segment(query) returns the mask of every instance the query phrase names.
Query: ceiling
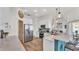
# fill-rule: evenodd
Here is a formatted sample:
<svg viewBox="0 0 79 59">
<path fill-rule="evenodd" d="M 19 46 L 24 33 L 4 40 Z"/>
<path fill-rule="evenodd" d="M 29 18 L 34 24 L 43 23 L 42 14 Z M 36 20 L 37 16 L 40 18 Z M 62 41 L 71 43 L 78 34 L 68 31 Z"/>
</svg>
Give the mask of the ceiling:
<svg viewBox="0 0 79 59">
<path fill-rule="evenodd" d="M 55 16 L 56 14 L 56 7 L 24 7 L 23 10 L 24 10 L 24 14 L 27 16 L 29 16 L 38 17 L 47 15 L 51 14 Z M 62 14 L 66 15 L 67 14 L 71 12 L 73 10 L 77 8 L 73 7 L 60 7 Z M 58 6 L 57 8 L 59 8 Z"/>
</svg>

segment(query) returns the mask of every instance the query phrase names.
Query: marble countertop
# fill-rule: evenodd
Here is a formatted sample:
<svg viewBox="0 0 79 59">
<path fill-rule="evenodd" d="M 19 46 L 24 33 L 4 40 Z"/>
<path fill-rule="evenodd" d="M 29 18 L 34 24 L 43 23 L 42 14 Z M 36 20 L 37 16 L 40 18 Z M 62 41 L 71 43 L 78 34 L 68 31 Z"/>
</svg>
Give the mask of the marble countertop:
<svg viewBox="0 0 79 59">
<path fill-rule="evenodd" d="M 49 33 L 45 33 L 44 38 L 44 39 L 52 41 L 55 39 L 60 40 L 67 42 L 70 42 L 68 41 L 72 40 L 73 37 L 69 35 L 63 34 L 52 35 Z"/>
</svg>

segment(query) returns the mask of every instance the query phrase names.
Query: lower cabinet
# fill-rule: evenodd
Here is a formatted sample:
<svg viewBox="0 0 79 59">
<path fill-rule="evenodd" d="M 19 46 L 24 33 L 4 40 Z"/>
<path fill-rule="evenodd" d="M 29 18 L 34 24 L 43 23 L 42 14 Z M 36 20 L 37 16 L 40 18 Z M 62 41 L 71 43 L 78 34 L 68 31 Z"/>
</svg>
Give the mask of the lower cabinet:
<svg viewBox="0 0 79 59">
<path fill-rule="evenodd" d="M 65 42 L 60 40 L 54 40 L 54 50 L 57 51 L 65 51 Z"/>
<path fill-rule="evenodd" d="M 60 40 L 55 39 L 51 41 L 51 40 L 44 39 L 43 42 L 43 51 L 65 51 L 65 42 Z"/>
<path fill-rule="evenodd" d="M 43 51 L 54 51 L 54 40 L 52 41 L 45 39 L 43 41 Z"/>
</svg>

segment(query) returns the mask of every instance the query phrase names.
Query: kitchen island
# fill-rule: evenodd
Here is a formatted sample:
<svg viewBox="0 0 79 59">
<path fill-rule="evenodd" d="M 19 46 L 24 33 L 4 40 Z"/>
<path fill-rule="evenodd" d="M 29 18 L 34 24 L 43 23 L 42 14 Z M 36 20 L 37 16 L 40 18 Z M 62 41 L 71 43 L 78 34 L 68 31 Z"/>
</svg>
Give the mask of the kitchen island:
<svg viewBox="0 0 79 59">
<path fill-rule="evenodd" d="M 59 47 L 61 47 L 60 45 L 62 45 L 62 48 L 65 49 L 64 45 L 65 45 L 65 42 L 69 42 L 72 39 L 72 36 L 66 35 L 66 34 L 61 34 L 61 33 L 56 35 L 51 35 L 50 33 L 45 33 L 44 38 L 43 38 L 43 49 L 44 51 L 55 51 L 56 49 L 55 48 L 58 46 L 58 49 L 59 49 Z M 56 44 L 58 44 L 57 46 Z M 58 43 L 57 43 L 58 42 Z"/>
</svg>

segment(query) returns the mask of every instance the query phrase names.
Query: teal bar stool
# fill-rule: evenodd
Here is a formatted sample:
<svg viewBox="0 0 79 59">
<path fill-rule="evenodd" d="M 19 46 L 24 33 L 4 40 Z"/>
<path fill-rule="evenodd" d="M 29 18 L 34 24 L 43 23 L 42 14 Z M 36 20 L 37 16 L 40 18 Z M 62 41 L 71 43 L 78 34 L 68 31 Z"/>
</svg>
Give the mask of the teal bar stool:
<svg viewBox="0 0 79 59">
<path fill-rule="evenodd" d="M 60 40 L 53 40 L 55 41 L 54 48 L 55 51 L 65 51 L 65 42 Z"/>
</svg>

